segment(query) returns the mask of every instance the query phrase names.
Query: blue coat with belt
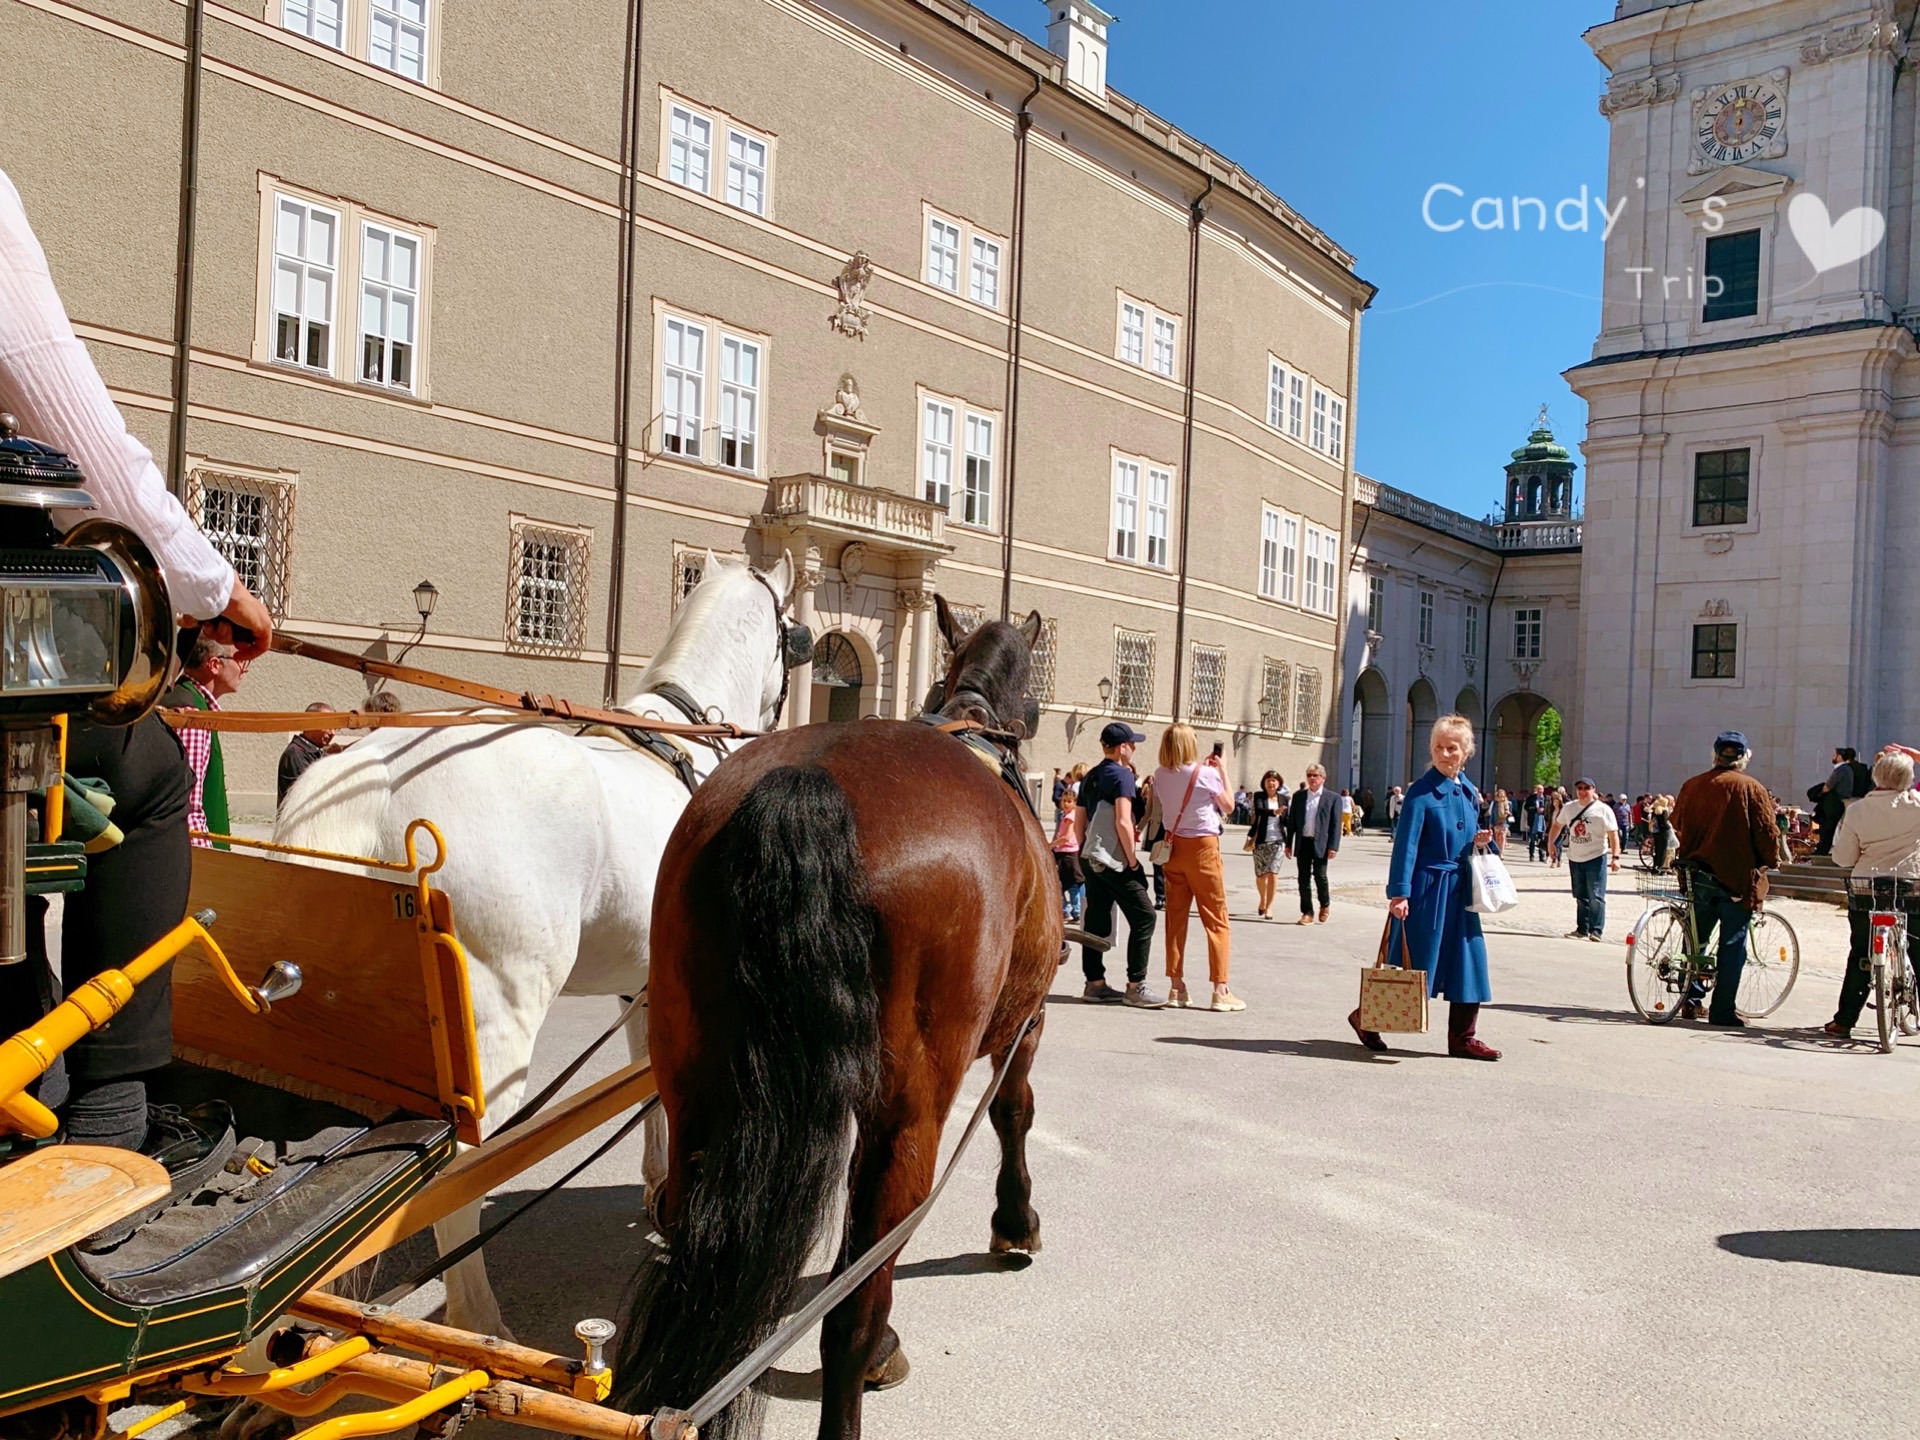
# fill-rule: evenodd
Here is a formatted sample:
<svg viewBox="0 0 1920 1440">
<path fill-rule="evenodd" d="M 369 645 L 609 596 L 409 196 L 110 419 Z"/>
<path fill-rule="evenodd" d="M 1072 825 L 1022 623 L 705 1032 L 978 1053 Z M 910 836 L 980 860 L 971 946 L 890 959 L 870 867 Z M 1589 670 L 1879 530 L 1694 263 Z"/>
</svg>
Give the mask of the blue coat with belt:
<svg viewBox="0 0 1920 1440">
<path fill-rule="evenodd" d="M 1405 934 L 1412 964 L 1427 972 L 1430 994 L 1459 1003 L 1484 1003 L 1491 999 L 1485 946 L 1478 915 L 1468 910 L 1472 889 L 1468 862 L 1478 827 L 1478 795 L 1468 781 L 1448 779 L 1434 768 L 1408 789 L 1394 840 L 1387 895 L 1411 901 Z"/>
</svg>

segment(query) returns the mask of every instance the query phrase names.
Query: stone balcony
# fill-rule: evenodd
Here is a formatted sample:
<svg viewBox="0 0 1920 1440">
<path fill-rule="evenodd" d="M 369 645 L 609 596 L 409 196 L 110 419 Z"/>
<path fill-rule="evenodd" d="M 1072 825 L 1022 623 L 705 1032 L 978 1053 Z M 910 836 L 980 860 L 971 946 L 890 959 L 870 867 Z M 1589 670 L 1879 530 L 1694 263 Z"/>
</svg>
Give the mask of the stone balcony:
<svg viewBox="0 0 1920 1440">
<path fill-rule="evenodd" d="M 1582 548 L 1583 520 L 1578 510 L 1564 520 L 1503 522 L 1497 516 L 1481 521 L 1376 481 L 1364 475 L 1356 475 L 1356 503 L 1486 549 L 1504 552 L 1574 550 Z"/>
<path fill-rule="evenodd" d="M 853 483 L 815 474 L 798 474 L 772 478 L 760 521 L 852 540 L 877 541 L 889 548 L 921 553 L 931 557 L 948 555 L 953 548 L 943 539 L 947 513 L 944 506 L 881 488 Z"/>
</svg>

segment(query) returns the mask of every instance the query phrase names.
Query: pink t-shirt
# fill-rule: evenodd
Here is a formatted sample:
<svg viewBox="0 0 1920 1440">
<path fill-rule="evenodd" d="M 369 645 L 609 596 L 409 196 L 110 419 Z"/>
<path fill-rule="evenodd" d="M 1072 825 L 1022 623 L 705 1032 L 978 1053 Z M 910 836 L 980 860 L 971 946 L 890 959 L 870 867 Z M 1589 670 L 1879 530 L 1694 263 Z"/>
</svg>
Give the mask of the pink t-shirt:
<svg viewBox="0 0 1920 1440">
<path fill-rule="evenodd" d="M 1157 769 L 1152 778 L 1153 790 L 1160 803 L 1163 822 L 1170 834 L 1182 837 L 1218 836 L 1222 829 L 1222 813 L 1214 803 L 1214 797 L 1224 793 L 1225 781 L 1220 772 L 1212 766 L 1202 763 L 1197 766 Z M 1183 810 L 1176 816 L 1175 812 L 1192 783 L 1192 790 Z"/>
</svg>

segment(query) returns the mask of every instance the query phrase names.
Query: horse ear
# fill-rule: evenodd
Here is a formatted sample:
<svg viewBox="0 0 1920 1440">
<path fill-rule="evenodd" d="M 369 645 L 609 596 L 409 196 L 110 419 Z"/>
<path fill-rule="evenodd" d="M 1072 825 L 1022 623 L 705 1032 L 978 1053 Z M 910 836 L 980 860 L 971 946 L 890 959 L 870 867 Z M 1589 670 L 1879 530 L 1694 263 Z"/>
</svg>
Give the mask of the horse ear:
<svg viewBox="0 0 1920 1440">
<path fill-rule="evenodd" d="M 713 573 L 717 570 L 717 561 L 714 553 L 709 546 L 704 553 L 702 576 Z"/>
<path fill-rule="evenodd" d="M 767 577 L 775 593 L 780 596 L 783 611 L 791 601 L 794 579 L 794 567 L 790 550 L 783 550 L 781 557 L 769 573 Z"/>
<path fill-rule="evenodd" d="M 1020 627 L 1020 633 L 1027 643 L 1030 652 L 1036 648 L 1043 632 L 1043 621 L 1040 613 L 1036 610 L 1031 612 Z"/>
<path fill-rule="evenodd" d="M 958 654 L 967 632 L 961 628 L 952 610 L 943 594 L 936 592 L 935 597 L 936 616 L 939 629 L 951 653 Z"/>
</svg>

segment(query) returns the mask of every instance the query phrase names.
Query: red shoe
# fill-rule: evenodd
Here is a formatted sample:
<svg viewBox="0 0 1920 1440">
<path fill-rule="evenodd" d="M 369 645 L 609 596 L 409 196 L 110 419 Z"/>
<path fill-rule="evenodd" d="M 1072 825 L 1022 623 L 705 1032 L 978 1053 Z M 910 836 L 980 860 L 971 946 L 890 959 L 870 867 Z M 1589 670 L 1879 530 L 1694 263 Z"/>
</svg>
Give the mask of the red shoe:
<svg viewBox="0 0 1920 1440">
<path fill-rule="evenodd" d="M 1360 1025 L 1360 1011 L 1356 1008 L 1346 1019 L 1363 1046 L 1371 1051 L 1384 1054 L 1388 1048 L 1379 1033 L 1362 1029 Z"/>
<path fill-rule="evenodd" d="M 1474 1037 L 1468 1037 L 1461 1040 L 1450 1041 L 1448 1048 L 1449 1055 L 1456 1058 L 1465 1058 L 1486 1061 L 1498 1061 L 1502 1053 Z"/>
</svg>

